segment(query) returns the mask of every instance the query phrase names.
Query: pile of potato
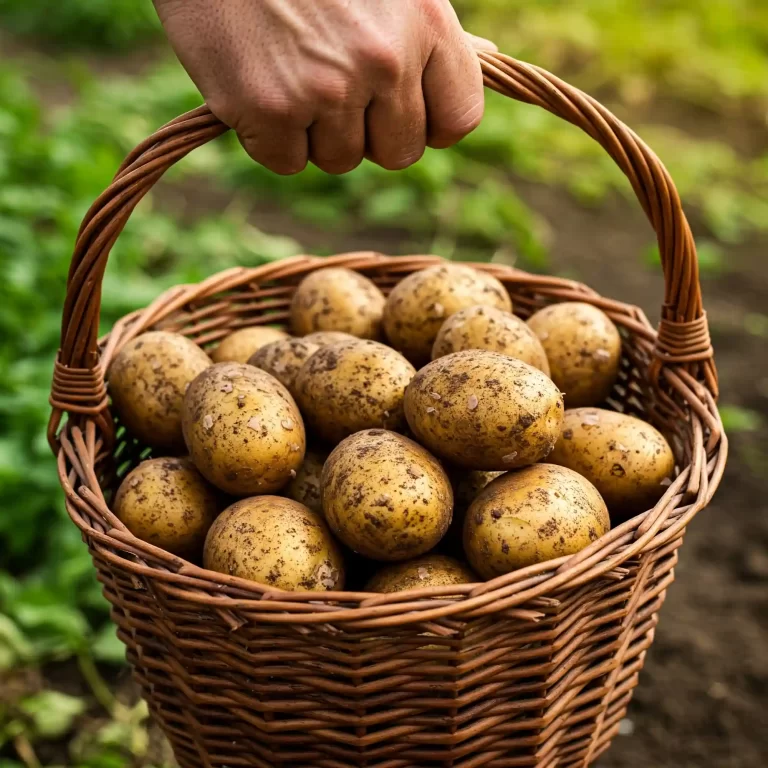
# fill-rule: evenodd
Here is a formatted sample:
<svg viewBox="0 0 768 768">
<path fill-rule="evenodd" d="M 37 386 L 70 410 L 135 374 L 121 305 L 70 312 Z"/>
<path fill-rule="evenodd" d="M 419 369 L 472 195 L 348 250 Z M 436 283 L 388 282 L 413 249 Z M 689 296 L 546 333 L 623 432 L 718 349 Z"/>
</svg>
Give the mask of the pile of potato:
<svg viewBox="0 0 768 768">
<path fill-rule="evenodd" d="M 660 498 L 674 471 L 674 456 L 665 438 L 647 422 L 601 407 L 617 380 L 621 350 L 620 333 L 606 314 L 592 305 L 572 301 L 546 306 L 525 321 L 514 315 L 509 294 L 496 278 L 466 266 L 444 264 L 413 273 L 397 284 L 386 298 L 372 281 L 348 269 L 328 268 L 313 272 L 298 285 L 290 307 L 292 335 L 268 326 L 245 327 L 224 338 L 209 354 L 181 335 L 160 331 L 147 332 L 124 345 L 109 368 L 108 382 L 113 405 L 126 432 L 162 456 L 142 462 L 124 478 L 114 501 L 115 513 L 131 532 L 149 543 L 217 571 L 285 590 L 340 590 L 344 587 L 378 592 L 475 582 L 584 549 L 617 522 L 648 509 Z"/>
</svg>

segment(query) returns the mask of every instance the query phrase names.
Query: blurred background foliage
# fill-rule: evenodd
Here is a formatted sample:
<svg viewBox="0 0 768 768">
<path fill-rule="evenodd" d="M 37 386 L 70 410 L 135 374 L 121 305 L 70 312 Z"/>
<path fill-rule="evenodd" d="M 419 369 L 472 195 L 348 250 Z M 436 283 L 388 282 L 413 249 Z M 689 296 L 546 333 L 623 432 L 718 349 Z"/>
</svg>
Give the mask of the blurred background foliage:
<svg viewBox="0 0 768 768">
<path fill-rule="evenodd" d="M 62 763 L 100 768 L 161 763 L 168 756 L 149 754 L 143 705 L 128 705 L 109 686 L 123 658 L 77 529 L 64 516 L 54 463 L 46 443 L 47 398 L 68 263 L 78 226 L 86 209 L 108 183 L 126 152 L 162 123 L 200 103 L 200 97 L 166 47 L 149 0 L 0 0 L 0 463 L 0 676 L 0 755 L 0 768 Z M 113 252 L 104 287 L 103 327 L 175 283 L 194 281 L 233 264 L 253 265 L 319 246 L 357 245 L 367 231 L 394 252 L 427 251 L 468 259 L 497 260 L 535 270 L 551 269 L 552 218 L 534 210 L 520 191 L 530 182 L 558 189 L 592 210 L 631 195 L 630 187 L 601 149 L 575 129 L 538 110 L 491 95 L 482 127 L 452 151 L 429 151 L 421 163 L 394 175 L 368 164 L 343 177 L 329 177 L 310 167 L 299 179 L 278 178 L 251 163 L 231 136 L 194 152 L 141 204 Z M 702 269 L 717 276 L 731 269 L 723 250 L 768 229 L 768 154 L 750 131 L 723 134 L 721 115 L 740 115 L 742 124 L 763 132 L 768 111 L 768 6 L 763 0 L 582 0 L 459 0 L 456 4 L 467 28 L 495 39 L 506 52 L 556 71 L 601 99 L 636 128 L 667 164 L 686 204 L 700 220 Z M 39 683 L 39 669 L 75 664 L 84 683 L 66 693 Z M 761 417 L 734 403 L 723 412 L 733 430 L 757 431 Z M 653 268 L 656 256 L 650 231 L 633 256 L 638 270 Z M 768 337 L 768 317 L 758 312 L 748 315 L 748 333 Z M 273 225 L 269 234 L 254 225 L 254 210 Z M 90 703 L 96 699 L 101 716 L 88 715 Z"/>
</svg>

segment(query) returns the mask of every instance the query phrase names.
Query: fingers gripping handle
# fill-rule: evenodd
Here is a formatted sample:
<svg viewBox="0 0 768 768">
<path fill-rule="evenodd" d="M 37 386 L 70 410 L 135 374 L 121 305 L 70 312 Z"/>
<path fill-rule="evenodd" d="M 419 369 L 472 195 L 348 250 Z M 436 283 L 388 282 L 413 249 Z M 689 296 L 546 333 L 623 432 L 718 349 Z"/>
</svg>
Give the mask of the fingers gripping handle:
<svg viewBox="0 0 768 768">
<path fill-rule="evenodd" d="M 682 366 L 716 395 L 717 381 L 705 313 L 703 312 L 695 245 L 675 187 L 659 159 L 633 132 L 595 100 L 546 71 L 495 52 L 481 51 L 479 55 L 486 86 L 508 97 L 544 108 L 582 129 L 606 150 L 630 181 L 636 195 L 657 234 L 665 280 L 665 293 L 656 351 L 656 371 L 668 365 Z M 128 155 L 109 188 L 94 202 L 81 224 L 70 268 L 62 320 L 61 344 L 54 374 L 51 402 L 54 409 L 48 435 L 54 442 L 63 412 L 102 417 L 108 407 L 103 374 L 99 367 L 98 332 L 102 280 L 110 251 L 136 205 L 168 168 L 194 149 L 229 130 L 204 105 L 173 120 L 143 142 Z"/>
</svg>

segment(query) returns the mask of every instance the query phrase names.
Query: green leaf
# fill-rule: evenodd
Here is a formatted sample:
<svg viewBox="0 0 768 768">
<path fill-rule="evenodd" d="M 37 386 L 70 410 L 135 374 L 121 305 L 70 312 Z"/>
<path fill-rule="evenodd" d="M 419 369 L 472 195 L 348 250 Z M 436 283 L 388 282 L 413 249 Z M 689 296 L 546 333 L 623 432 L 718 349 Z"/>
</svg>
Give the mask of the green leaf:
<svg viewBox="0 0 768 768">
<path fill-rule="evenodd" d="M 727 405 L 720 405 L 719 412 L 726 432 L 753 432 L 757 431 L 761 428 L 762 422 L 760 414 L 752 410 L 735 405 Z"/>
<path fill-rule="evenodd" d="M 91 653 L 97 661 L 121 665 L 125 663 L 125 656 L 126 650 L 124 645 L 118 638 L 116 632 L 116 628 L 112 623 L 108 623 L 100 630 L 91 642 Z"/>
<path fill-rule="evenodd" d="M 85 711 L 86 707 L 84 700 L 55 691 L 43 691 L 22 701 L 20 707 L 21 711 L 31 718 L 35 735 L 47 739 L 59 739 L 72 729 L 75 719 Z"/>
<path fill-rule="evenodd" d="M 33 657 L 33 646 L 10 617 L 0 614 L 0 671 L 5 671 L 15 668 L 19 664 L 29 662 Z"/>
</svg>

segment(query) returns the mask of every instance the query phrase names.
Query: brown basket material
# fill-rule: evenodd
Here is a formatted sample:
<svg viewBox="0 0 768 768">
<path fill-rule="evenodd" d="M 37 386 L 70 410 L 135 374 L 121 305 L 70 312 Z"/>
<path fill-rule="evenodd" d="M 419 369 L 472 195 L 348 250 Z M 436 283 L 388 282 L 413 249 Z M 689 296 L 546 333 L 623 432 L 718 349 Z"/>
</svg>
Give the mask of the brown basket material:
<svg viewBox="0 0 768 768">
<path fill-rule="evenodd" d="M 123 318 L 102 341 L 97 339 L 101 282 L 109 252 L 135 205 L 172 163 L 227 129 L 204 106 L 174 120 L 134 150 L 83 221 L 71 266 L 51 401 L 54 408 L 49 431 L 70 516 L 86 540 L 141 689 L 183 767 L 244 766 L 321 766 L 331 768 L 586 766 L 605 750 L 616 733 L 649 646 L 687 524 L 710 501 L 722 475 L 728 448 L 715 404 L 716 376 L 700 294 L 695 247 L 673 183 L 655 155 L 637 136 L 591 98 L 540 69 L 498 54 L 482 53 L 486 85 L 503 94 L 544 108 L 580 127 L 603 146 L 626 174 L 657 233 L 667 289 L 658 334 L 638 308 L 602 297 L 582 284 L 493 265 L 476 265 L 502 280 L 523 317 L 548 302 L 577 299 L 604 308 L 620 329 L 624 338 L 623 372 L 610 400 L 613 406 L 652 419 L 674 439 L 680 471 L 655 508 L 617 527 L 578 554 L 529 567 L 482 584 L 432 588 L 392 594 L 340 593 L 283 593 L 259 584 L 205 570 L 133 537 L 108 508 L 108 500 L 120 476 L 139 459 L 142 449 L 115 428 L 103 374 L 120 345 L 151 327 L 172 328 L 206 346 L 240 325 L 285 323 L 293 287 L 308 272 L 334 263 L 367 273 L 386 291 L 404 275 L 438 261 L 430 256 L 390 258 L 373 253 L 355 253 L 324 259 L 303 256 L 252 269 L 232 268 L 195 285 L 176 286 L 147 308 Z"/>
</svg>

